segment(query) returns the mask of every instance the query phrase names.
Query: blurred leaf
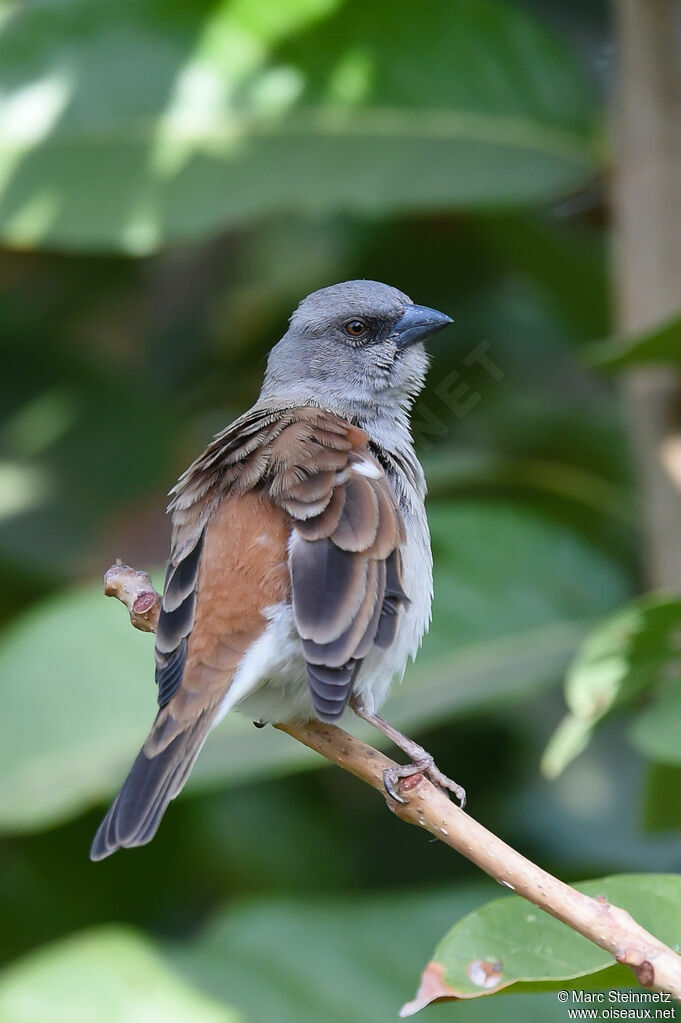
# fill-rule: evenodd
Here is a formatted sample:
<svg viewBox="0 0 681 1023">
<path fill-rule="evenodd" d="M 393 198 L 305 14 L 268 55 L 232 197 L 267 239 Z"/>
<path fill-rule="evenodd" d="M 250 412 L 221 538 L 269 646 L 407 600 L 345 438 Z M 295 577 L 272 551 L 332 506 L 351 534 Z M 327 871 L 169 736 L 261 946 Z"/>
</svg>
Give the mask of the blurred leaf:
<svg viewBox="0 0 681 1023">
<path fill-rule="evenodd" d="M 681 663 L 678 659 L 672 664 L 676 677 L 663 686 L 650 705 L 638 715 L 631 726 L 630 737 L 635 747 L 645 756 L 655 761 L 673 765 L 681 765 Z"/>
<path fill-rule="evenodd" d="M 534 699 L 531 707 L 521 705 L 510 709 L 505 716 L 514 719 L 522 729 L 523 744 L 518 755 L 526 764 L 524 771 L 505 784 L 495 818 L 495 829 L 513 845 L 523 847 L 536 862 L 553 864 L 554 874 L 574 876 L 618 872 L 666 873 L 676 871 L 679 864 L 678 836 L 654 836 L 642 833 L 641 828 L 646 762 L 632 750 L 627 737 L 624 717 L 613 715 L 602 723 L 598 742 L 591 743 L 582 755 L 556 779 L 550 780 L 540 774 L 536 769 L 549 725 L 558 715 L 558 692 Z"/>
<path fill-rule="evenodd" d="M 589 364 L 596 367 L 608 369 L 618 369 L 641 363 L 665 364 L 670 363 L 678 366 L 681 362 L 681 316 L 677 316 L 653 329 L 631 337 L 607 339 L 593 344 L 586 349 L 586 356 Z"/>
<path fill-rule="evenodd" d="M 623 599 L 627 585 L 618 566 L 569 531 L 508 504 L 432 502 L 430 513 L 436 569 L 433 625 L 422 652 L 404 685 L 395 689 L 386 713 L 397 725 L 412 728 L 442 722 L 452 715 L 523 695 L 556 678 L 590 621 Z M 0 693 L 4 706 L 12 708 L 13 728 L 0 749 L 0 824 L 11 829 L 42 826 L 115 792 L 152 721 L 154 700 L 151 639 L 129 628 L 124 611 L 92 588 L 62 594 L 32 611 L 6 633 L 0 645 Z M 210 739 L 192 775 L 191 789 L 306 766 L 320 766 L 325 762 L 273 728 L 260 732 L 240 715 L 231 713 Z M 359 732 L 376 743 L 378 734 L 367 728 Z"/>
<path fill-rule="evenodd" d="M 99 589 L 89 588 L 60 595 L 36 607 L 4 632 L 0 653 L 0 673 L 3 698 L 12 709 L 13 728 L 7 729 L 0 751 L 0 805 L 3 819 L 19 827 L 40 820 L 49 821 L 76 810 L 94 800 L 113 783 L 112 769 L 124 770 L 125 748 L 134 746 L 140 734 L 139 724 L 149 711 L 149 689 L 140 683 L 150 652 L 148 637 L 129 628 L 119 609 L 104 599 Z"/>
<path fill-rule="evenodd" d="M 13 728 L 8 730 L 0 749 L 0 823 L 15 829 L 45 825 L 101 800 L 120 784 L 153 719 L 155 695 L 151 638 L 130 628 L 123 609 L 103 597 L 100 587 L 89 587 L 62 594 L 34 608 L 4 633 L 0 651 L 0 690 L 12 712 Z M 280 733 L 272 732 L 269 743 L 258 743 L 256 731 L 248 720 L 231 714 L 221 746 L 222 757 L 227 750 L 228 760 L 221 766 L 220 777 L 266 773 L 288 757 L 295 761 L 296 745 Z"/>
<path fill-rule="evenodd" d="M 496 452 L 459 449 L 438 450 L 433 455 L 421 457 L 428 481 L 429 493 L 436 495 L 447 494 L 460 490 L 512 487 L 519 491 L 526 490 L 543 492 L 561 499 L 579 503 L 633 526 L 635 518 L 629 495 L 624 489 L 605 479 L 573 465 L 536 458 L 512 458 Z"/>
<path fill-rule="evenodd" d="M 559 724 L 546 747 L 541 759 L 541 770 L 545 777 L 552 779 L 557 778 L 567 766 L 583 752 L 589 744 L 593 733 L 594 724 L 589 718 L 581 718 L 568 713 Z"/>
<path fill-rule="evenodd" d="M 587 229 L 564 216 L 557 217 L 553 209 L 549 215 L 542 211 L 523 214 L 500 215 L 478 218 L 477 231 L 489 247 L 489 258 L 495 263 L 500 263 L 515 280 L 531 280 L 550 305 L 552 313 L 568 326 L 572 341 L 602 336 L 610 327 L 608 264 L 604 250 L 603 233 Z"/>
<path fill-rule="evenodd" d="M 244 1018 L 225 1005 L 206 997 L 177 976 L 147 942 L 133 932 L 122 929 L 109 928 L 84 932 L 41 949 L 7 969 L 0 976 L 0 1018 L 7 1023 L 124 1023 L 217 1023 L 237 1023 Z"/>
<path fill-rule="evenodd" d="M 566 676 L 565 697 L 570 711 L 549 743 L 542 761 L 543 772 L 554 778 L 583 750 L 596 723 L 614 708 L 665 679 L 681 678 L 681 600 L 665 595 L 647 595 L 628 604 L 598 626 L 581 647 Z"/>
<path fill-rule="evenodd" d="M 350 1020 L 375 1023 L 396 1019 L 400 1002 L 407 997 L 419 957 L 425 958 L 436 937 L 454 914 L 467 913 L 493 890 L 490 883 L 470 882 L 463 886 L 419 893 L 304 899 L 270 899 L 238 904 L 221 913 L 192 945 L 174 946 L 168 950 L 177 966 L 210 995 L 235 1005 L 255 1023 L 346 1023 Z M 458 1023 L 525 1023 L 532 1018 L 547 1023 L 564 1023 L 565 1010 L 552 995 L 519 995 L 514 999 L 492 999 L 456 1006 Z M 451 1006 L 433 1006 L 427 1020 L 440 1023 L 452 1020 Z"/>
<path fill-rule="evenodd" d="M 677 765 L 651 763 L 648 768 L 645 791 L 644 825 L 647 830 L 654 832 L 681 829 L 681 803 L 678 797 L 681 790 L 681 763 Z"/>
<path fill-rule="evenodd" d="M 605 989 L 632 986 L 632 973 L 627 967 L 613 965 L 612 955 L 520 897 L 506 897 L 492 902 L 459 921 L 440 942 L 422 977 L 422 986 L 414 1001 L 403 1007 L 402 1015 L 411 1015 L 434 1000 L 456 998 L 473 999 L 506 989 L 511 985 L 520 990 L 582 990 L 586 987 Z M 604 895 L 611 903 L 627 910 L 637 922 L 673 948 L 679 949 L 681 906 L 681 877 L 674 875 L 632 875 L 610 877 L 578 884 L 575 888 L 591 896 Z M 583 978 L 598 974 L 585 983 Z"/>
<path fill-rule="evenodd" d="M 50 489 L 45 473 L 33 467 L 7 462 L 0 462 L 0 521 L 26 512 L 46 502 Z"/>
<path fill-rule="evenodd" d="M 0 445 L 13 455 L 11 463 L 0 464 L 0 483 L 5 489 L 0 507 L 0 558 L 20 570 L 64 579 L 75 573 L 86 553 L 90 553 L 101 530 L 103 520 L 157 484 L 159 492 L 168 477 L 168 464 L 177 426 L 177 413 L 168 395 L 161 392 L 156 379 L 115 368 L 109 359 L 101 366 L 83 365 L 71 356 L 62 338 L 47 351 L 37 352 L 26 343 L 3 353 L 8 365 L 0 381 L 0 406 L 6 415 L 0 418 Z"/>
<path fill-rule="evenodd" d="M 577 188 L 596 171 L 595 147 L 591 132 L 592 100 L 584 78 L 560 42 L 513 5 L 492 0 L 430 0 L 427 18 L 416 18 L 409 0 L 376 0 L 369 8 L 359 0 L 245 0 L 183 4 L 176 0 L 134 0 L 123 5 L 107 0 L 94 6 L 83 0 L 64 0 L 60 4 L 17 5 L 0 26 L 2 105 L 0 109 L 0 231 L 5 241 L 20 246 L 42 245 L 148 253 L 167 241 L 212 235 L 225 226 L 280 211 L 351 210 L 358 213 L 536 203 Z"/>
</svg>

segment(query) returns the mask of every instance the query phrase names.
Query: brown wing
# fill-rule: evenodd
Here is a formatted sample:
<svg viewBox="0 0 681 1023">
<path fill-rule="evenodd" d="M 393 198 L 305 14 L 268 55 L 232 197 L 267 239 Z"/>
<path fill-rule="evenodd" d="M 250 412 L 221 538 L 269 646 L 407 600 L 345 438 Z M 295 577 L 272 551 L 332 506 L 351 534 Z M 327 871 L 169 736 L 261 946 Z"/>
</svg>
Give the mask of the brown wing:
<svg viewBox="0 0 681 1023">
<path fill-rule="evenodd" d="M 123 786 L 99 828 L 90 851 L 92 859 L 101 859 L 120 848 L 145 844 L 153 838 L 167 805 L 180 792 L 202 747 L 241 657 L 267 625 L 261 609 L 288 598 L 290 590 L 287 560 L 287 542 L 290 528 L 285 513 L 259 492 L 231 496 L 219 504 L 204 525 L 202 516 L 197 516 L 195 540 L 174 551 L 167 576 L 157 636 L 157 674 L 160 709 L 150 733 Z"/>
<path fill-rule="evenodd" d="M 260 490 L 243 494 L 231 494 L 219 503 L 202 529 L 197 545 L 169 573 L 169 581 L 165 587 L 156 640 L 157 676 L 159 680 L 158 702 L 166 715 L 162 732 L 157 727 L 144 748 L 156 752 L 175 730 L 196 718 L 198 714 L 217 710 L 228 688 L 235 670 L 244 654 L 266 625 L 263 609 L 289 598 L 290 591 L 287 555 L 289 527 L 285 513 L 274 505 Z M 176 658 L 184 663 L 180 677 L 169 678 L 167 663 Z M 193 573 L 195 586 L 185 597 L 177 580 L 187 581 Z M 198 564 L 195 573 L 183 567 L 189 562 Z"/>
</svg>

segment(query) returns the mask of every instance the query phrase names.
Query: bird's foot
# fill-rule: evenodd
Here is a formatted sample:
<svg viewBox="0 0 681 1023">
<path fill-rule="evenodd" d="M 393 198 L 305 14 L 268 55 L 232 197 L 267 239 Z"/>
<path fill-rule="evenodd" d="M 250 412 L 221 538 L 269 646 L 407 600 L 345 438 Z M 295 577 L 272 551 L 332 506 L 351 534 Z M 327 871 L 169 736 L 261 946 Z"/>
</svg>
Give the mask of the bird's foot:
<svg viewBox="0 0 681 1023">
<path fill-rule="evenodd" d="M 410 764 L 398 765 L 384 770 L 384 785 L 387 792 L 395 801 L 403 804 L 407 802 L 399 793 L 399 783 L 404 779 L 420 774 L 426 776 L 429 780 L 442 789 L 453 793 L 463 810 L 466 803 L 466 794 L 464 788 L 443 774 L 435 764 L 432 756 L 421 746 L 405 735 L 374 712 L 367 709 L 360 697 L 353 697 L 351 701 L 352 708 L 359 717 L 373 725 L 403 751 L 410 759 Z"/>
<path fill-rule="evenodd" d="M 403 804 L 408 801 L 400 795 L 399 786 L 402 780 L 419 774 L 423 775 L 440 788 L 453 793 L 462 810 L 466 804 L 466 793 L 464 788 L 443 774 L 435 764 L 432 755 L 424 751 L 413 758 L 411 763 L 386 769 L 383 776 L 385 789 L 394 800 Z"/>
</svg>

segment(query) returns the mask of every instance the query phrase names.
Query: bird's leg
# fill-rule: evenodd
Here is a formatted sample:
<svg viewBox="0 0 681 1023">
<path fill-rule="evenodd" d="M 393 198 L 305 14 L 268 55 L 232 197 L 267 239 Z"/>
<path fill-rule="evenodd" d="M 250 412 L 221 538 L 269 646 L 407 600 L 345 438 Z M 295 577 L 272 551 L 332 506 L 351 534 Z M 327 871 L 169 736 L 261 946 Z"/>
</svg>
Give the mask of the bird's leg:
<svg viewBox="0 0 681 1023">
<path fill-rule="evenodd" d="M 420 773 L 425 775 L 436 785 L 453 793 L 463 810 L 466 802 L 466 794 L 464 788 L 444 775 L 435 764 L 432 756 L 426 750 L 376 714 L 367 711 L 360 698 L 353 697 L 350 704 L 355 714 L 375 727 L 387 737 L 410 758 L 411 763 L 387 769 L 384 773 L 384 783 L 386 790 L 392 798 L 401 803 L 407 802 L 399 795 L 398 784 L 401 779 Z"/>
</svg>

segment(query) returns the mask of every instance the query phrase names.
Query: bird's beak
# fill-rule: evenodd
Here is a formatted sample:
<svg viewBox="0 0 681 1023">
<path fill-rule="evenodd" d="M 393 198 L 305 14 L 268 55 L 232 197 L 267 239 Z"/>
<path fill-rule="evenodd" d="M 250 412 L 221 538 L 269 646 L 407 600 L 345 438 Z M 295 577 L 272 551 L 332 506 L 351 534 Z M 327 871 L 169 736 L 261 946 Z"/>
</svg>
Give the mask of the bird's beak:
<svg viewBox="0 0 681 1023">
<path fill-rule="evenodd" d="M 409 305 L 396 325 L 393 334 L 399 347 L 404 348 L 423 340 L 432 334 L 451 324 L 453 320 L 445 314 L 434 309 L 419 305 Z"/>
</svg>

